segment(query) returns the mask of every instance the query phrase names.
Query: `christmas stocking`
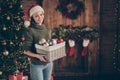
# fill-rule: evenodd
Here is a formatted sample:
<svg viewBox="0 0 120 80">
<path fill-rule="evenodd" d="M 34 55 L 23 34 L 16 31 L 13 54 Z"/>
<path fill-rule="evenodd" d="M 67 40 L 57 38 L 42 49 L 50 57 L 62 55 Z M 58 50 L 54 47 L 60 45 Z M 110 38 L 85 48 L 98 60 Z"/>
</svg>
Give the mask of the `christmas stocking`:
<svg viewBox="0 0 120 80">
<path fill-rule="evenodd" d="M 68 56 L 73 56 L 75 52 L 75 41 L 70 39 L 68 42 L 69 42 L 70 49 L 69 50 Z"/>
<path fill-rule="evenodd" d="M 83 42 L 83 49 L 81 53 L 81 56 L 86 56 L 87 54 L 87 48 L 90 41 L 88 40 L 90 39 L 84 39 Z"/>
</svg>

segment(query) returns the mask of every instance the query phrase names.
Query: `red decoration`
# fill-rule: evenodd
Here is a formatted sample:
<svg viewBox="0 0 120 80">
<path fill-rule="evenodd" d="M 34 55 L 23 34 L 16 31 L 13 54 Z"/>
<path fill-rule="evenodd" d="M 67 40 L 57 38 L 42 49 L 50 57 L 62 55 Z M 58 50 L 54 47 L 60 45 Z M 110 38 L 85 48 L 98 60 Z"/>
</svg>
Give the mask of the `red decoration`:
<svg viewBox="0 0 120 80">
<path fill-rule="evenodd" d="M 18 63 L 19 62 L 15 60 L 15 64 L 17 65 Z"/>
<path fill-rule="evenodd" d="M 21 40 L 24 41 L 25 39 L 25 37 L 22 37 Z"/>
<path fill-rule="evenodd" d="M 11 9 L 13 7 L 12 4 L 8 7 Z"/>
<path fill-rule="evenodd" d="M 73 56 L 75 53 L 75 41 L 70 39 L 71 40 L 68 40 L 70 48 L 69 51 L 68 56 Z"/>
<path fill-rule="evenodd" d="M 17 73 L 16 75 L 9 75 L 9 80 L 22 80 L 23 75 L 22 71 L 21 73 Z"/>
<path fill-rule="evenodd" d="M 16 35 L 15 37 L 16 41 L 18 38 Z"/>
<path fill-rule="evenodd" d="M 87 48 L 89 44 L 90 40 L 86 38 L 84 39 L 83 40 L 83 49 L 81 55 L 82 56 L 86 56 L 87 54 Z"/>
<path fill-rule="evenodd" d="M 21 21 L 21 18 L 17 18 L 18 21 Z"/>
<path fill-rule="evenodd" d="M 73 56 L 75 52 L 75 47 L 73 46 L 74 47 L 70 47 L 69 53 L 68 56 Z"/>
<path fill-rule="evenodd" d="M 57 41 L 57 43 L 60 43 L 64 41 L 62 38 L 59 38 Z"/>
<path fill-rule="evenodd" d="M 87 47 L 83 47 L 83 49 L 81 55 L 82 56 L 86 56 L 87 54 Z"/>
<path fill-rule="evenodd" d="M 6 44 L 6 41 L 3 41 L 2 44 L 4 46 L 6 46 L 7 42 Z"/>
<path fill-rule="evenodd" d="M 69 26 L 68 24 L 69 28 L 72 28 L 74 26 L 70 24 Z"/>
</svg>

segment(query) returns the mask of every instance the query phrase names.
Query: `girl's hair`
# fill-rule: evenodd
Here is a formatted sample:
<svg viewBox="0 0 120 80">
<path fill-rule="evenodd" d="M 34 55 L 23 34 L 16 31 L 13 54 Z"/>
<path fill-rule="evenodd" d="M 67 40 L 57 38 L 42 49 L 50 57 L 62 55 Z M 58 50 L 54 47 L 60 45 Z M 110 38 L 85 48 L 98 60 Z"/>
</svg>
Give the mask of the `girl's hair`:
<svg viewBox="0 0 120 80">
<path fill-rule="evenodd" d="M 35 24 L 35 22 L 32 16 L 31 18 L 31 22 L 30 20 L 31 25 L 34 24 Z"/>
<path fill-rule="evenodd" d="M 33 19 L 33 15 L 31 18 L 30 24 L 31 22 L 31 25 L 35 24 L 35 20 Z M 44 23 L 44 19 L 43 22 L 41 23 Z"/>
</svg>

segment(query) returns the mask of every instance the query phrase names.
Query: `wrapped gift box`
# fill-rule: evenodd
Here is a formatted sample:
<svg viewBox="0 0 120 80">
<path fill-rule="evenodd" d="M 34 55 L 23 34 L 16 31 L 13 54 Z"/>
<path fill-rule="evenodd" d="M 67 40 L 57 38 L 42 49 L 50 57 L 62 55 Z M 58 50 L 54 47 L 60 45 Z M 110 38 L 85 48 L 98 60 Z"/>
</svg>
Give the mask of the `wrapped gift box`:
<svg viewBox="0 0 120 80">
<path fill-rule="evenodd" d="M 66 56 L 66 52 L 65 48 L 66 50 L 65 46 L 65 42 L 61 42 L 61 43 L 56 44 L 52 46 L 44 46 L 37 44 L 35 44 L 36 49 L 37 53 L 47 55 L 45 56 L 46 60 L 50 62 L 61 58 L 65 56 Z"/>
<path fill-rule="evenodd" d="M 24 76 L 23 75 L 22 80 L 28 80 L 28 76 Z"/>
<path fill-rule="evenodd" d="M 9 75 L 9 80 L 22 80 L 23 76 L 23 75 L 22 71 L 21 73 L 17 73 L 15 76 L 15 74 L 11 75 Z"/>
</svg>

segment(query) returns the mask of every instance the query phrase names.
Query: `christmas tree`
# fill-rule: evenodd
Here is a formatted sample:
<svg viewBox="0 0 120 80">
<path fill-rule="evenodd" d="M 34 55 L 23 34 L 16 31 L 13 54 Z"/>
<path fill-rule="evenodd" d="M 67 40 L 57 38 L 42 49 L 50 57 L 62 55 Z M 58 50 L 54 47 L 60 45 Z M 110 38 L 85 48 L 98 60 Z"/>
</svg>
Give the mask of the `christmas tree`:
<svg viewBox="0 0 120 80">
<path fill-rule="evenodd" d="M 24 25 L 24 13 L 22 9 L 22 0 L 0 0 L 0 78 L 4 78 L 7 79 L 10 74 L 14 74 L 17 71 L 23 71 L 27 69 L 28 60 L 26 55 L 25 57 L 24 50 L 22 49 L 23 43 L 23 42 L 25 39 L 23 32 L 25 28 L 24 29 L 23 23 Z"/>
</svg>

